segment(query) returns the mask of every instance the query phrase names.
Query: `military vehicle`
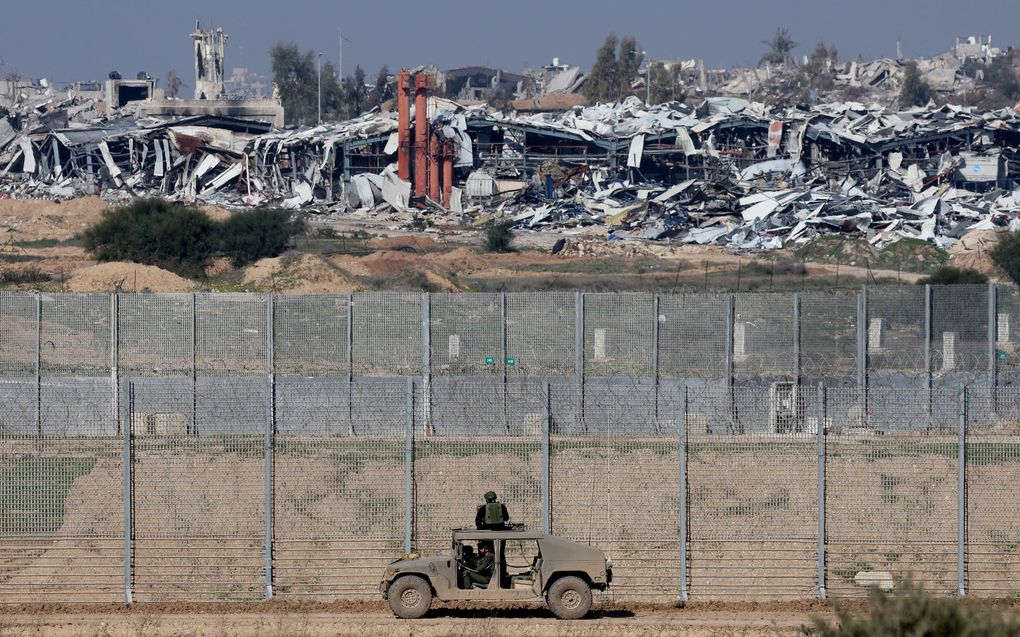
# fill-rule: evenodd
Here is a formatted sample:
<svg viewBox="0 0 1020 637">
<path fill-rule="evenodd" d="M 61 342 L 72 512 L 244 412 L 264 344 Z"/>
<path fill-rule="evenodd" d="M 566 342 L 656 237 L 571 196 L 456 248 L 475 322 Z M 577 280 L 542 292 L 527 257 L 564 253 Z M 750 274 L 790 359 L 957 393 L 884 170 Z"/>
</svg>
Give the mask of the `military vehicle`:
<svg viewBox="0 0 1020 637">
<path fill-rule="evenodd" d="M 541 532 L 514 528 L 506 530 L 473 530 L 455 529 L 452 534 L 452 550 L 449 554 L 426 557 L 410 554 L 388 565 L 380 587 L 392 610 L 398 617 L 410 619 L 420 618 L 428 611 L 434 598 L 445 601 L 458 600 L 487 601 L 544 601 L 552 612 L 560 619 L 580 619 L 589 612 L 592 602 L 592 590 L 607 590 L 612 580 L 611 564 L 600 549 Z M 493 571 L 486 584 L 465 582 L 466 571 L 474 570 L 470 547 L 490 544 L 494 561 Z"/>
</svg>

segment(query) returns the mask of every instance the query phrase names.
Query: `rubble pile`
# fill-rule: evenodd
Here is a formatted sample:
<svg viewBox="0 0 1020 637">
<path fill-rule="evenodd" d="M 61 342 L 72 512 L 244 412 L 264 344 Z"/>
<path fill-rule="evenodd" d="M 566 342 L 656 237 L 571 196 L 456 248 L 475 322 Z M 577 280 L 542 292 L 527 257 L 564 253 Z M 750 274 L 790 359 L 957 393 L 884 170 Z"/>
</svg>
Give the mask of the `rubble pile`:
<svg viewBox="0 0 1020 637">
<path fill-rule="evenodd" d="M 141 117 L 124 110 L 101 115 L 87 100 L 71 98 L 35 104 L 0 121 L 0 196 L 62 198 L 98 193 L 112 201 L 145 194 L 235 207 L 266 204 L 336 214 L 401 214 L 407 219 L 429 217 L 438 225 L 462 225 L 505 217 L 524 230 L 604 232 L 610 239 L 636 239 L 722 245 L 741 250 L 772 249 L 834 233 L 853 234 L 879 247 L 903 238 L 921 239 L 949 249 L 967 232 L 1009 225 L 1020 212 L 1020 191 L 1013 188 L 1019 171 L 1020 116 L 1013 108 L 990 111 L 952 105 L 895 111 L 879 105 L 850 102 L 782 109 L 736 98 L 709 98 L 696 107 L 677 103 L 648 106 L 633 97 L 618 103 L 527 115 L 429 97 L 430 134 L 453 145 L 456 183 L 448 207 L 412 193 L 412 184 L 398 176 L 393 164 L 399 147 L 397 114 L 375 111 L 349 121 L 281 131 L 263 123 L 212 114 L 178 119 Z"/>
</svg>

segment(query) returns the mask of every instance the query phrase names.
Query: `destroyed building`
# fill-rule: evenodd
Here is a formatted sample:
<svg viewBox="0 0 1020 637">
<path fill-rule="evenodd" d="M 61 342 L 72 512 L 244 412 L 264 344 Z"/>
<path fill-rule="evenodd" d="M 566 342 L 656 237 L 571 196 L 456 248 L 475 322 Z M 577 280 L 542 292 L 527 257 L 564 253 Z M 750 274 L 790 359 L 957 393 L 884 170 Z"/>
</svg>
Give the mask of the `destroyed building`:
<svg viewBox="0 0 1020 637">
<path fill-rule="evenodd" d="M 258 122 L 268 122 L 276 126 L 284 126 L 284 113 L 280 100 L 255 97 L 228 98 L 226 89 L 225 62 L 226 44 L 230 37 L 221 28 L 205 29 L 196 20 L 196 30 L 190 35 L 194 46 L 195 91 L 193 100 L 170 99 L 160 98 L 147 100 L 139 106 L 139 115 L 158 118 L 223 117 Z"/>
<path fill-rule="evenodd" d="M 436 97 L 430 74 L 400 73 L 397 113 L 370 113 L 351 121 L 287 130 L 230 117 L 206 115 L 160 121 L 151 117 L 106 119 L 92 126 L 15 128 L 7 121 L 0 133 L 0 188 L 17 196 L 68 197 L 102 190 L 111 196 L 151 194 L 186 200 L 202 199 L 235 206 L 275 203 L 343 214 L 351 210 L 403 212 L 454 217 L 467 224 L 497 216 L 514 219 L 522 229 L 599 230 L 610 237 L 718 244 L 740 249 L 765 249 L 803 242 L 822 234 L 845 233 L 882 245 L 909 236 L 948 247 L 970 229 L 1008 225 L 1020 210 L 1020 193 L 1015 190 L 1020 169 L 1020 116 L 1013 110 L 983 111 L 972 107 L 942 106 L 899 111 L 852 102 L 782 110 L 735 98 L 711 98 L 694 107 L 675 104 L 646 107 L 638 98 L 553 113 L 524 114 L 479 106 L 465 107 Z"/>
</svg>

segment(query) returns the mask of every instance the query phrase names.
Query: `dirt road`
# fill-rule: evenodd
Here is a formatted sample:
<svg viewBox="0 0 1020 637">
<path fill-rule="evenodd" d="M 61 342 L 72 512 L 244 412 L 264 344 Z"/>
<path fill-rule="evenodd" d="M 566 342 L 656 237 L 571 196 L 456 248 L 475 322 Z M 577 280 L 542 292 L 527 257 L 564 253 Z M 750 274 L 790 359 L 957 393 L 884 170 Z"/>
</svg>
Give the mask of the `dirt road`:
<svg viewBox="0 0 1020 637">
<path fill-rule="evenodd" d="M 136 605 L 130 608 L 103 606 L 36 606 L 0 607 L 0 637 L 179 637 L 342 637 L 368 635 L 399 635 L 413 637 L 472 636 L 550 637 L 564 635 L 587 637 L 605 636 L 766 637 L 797 634 L 814 616 L 831 617 L 831 612 L 826 606 L 813 604 L 701 604 L 682 609 L 668 606 L 616 605 L 599 609 L 590 619 L 568 622 L 557 620 L 541 606 L 506 608 L 495 610 L 453 606 L 437 607 L 424 619 L 412 621 L 395 619 L 382 603 L 344 604 L 304 604 L 275 602 L 267 604 L 179 605 Z"/>
</svg>

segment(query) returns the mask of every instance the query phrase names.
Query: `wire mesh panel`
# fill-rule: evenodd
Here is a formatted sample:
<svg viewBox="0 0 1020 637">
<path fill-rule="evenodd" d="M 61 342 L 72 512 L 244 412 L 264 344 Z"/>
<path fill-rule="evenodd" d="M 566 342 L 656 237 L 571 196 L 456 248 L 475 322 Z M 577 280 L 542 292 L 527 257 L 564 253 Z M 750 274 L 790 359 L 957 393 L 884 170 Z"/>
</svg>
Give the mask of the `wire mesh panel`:
<svg viewBox="0 0 1020 637">
<path fill-rule="evenodd" d="M 391 293 L 354 294 L 352 314 L 353 336 L 353 364 L 356 375 L 412 375 L 421 371 L 421 295 L 412 293 Z"/>
<path fill-rule="evenodd" d="M 689 578 L 691 599 L 738 597 L 780 598 L 809 597 L 814 591 L 818 516 L 816 435 L 818 423 L 816 403 L 811 392 L 789 383 L 767 390 L 756 388 L 721 389 L 689 399 L 687 412 L 689 532 Z"/>
<path fill-rule="evenodd" d="M 118 300 L 119 367 L 122 374 L 140 375 L 190 375 L 193 363 L 194 345 L 194 296 L 187 294 L 120 294 Z"/>
<path fill-rule="evenodd" d="M 988 370 L 988 287 L 981 285 L 932 286 L 932 359 L 933 371 L 943 375 L 961 371 L 968 372 Z"/>
<path fill-rule="evenodd" d="M 680 412 L 675 391 L 673 400 L 663 401 L 663 409 L 672 415 L 661 417 L 657 428 L 649 390 L 652 386 L 639 387 L 630 381 L 608 380 L 589 387 L 587 394 L 601 396 L 599 409 L 586 409 L 587 422 L 582 430 L 568 433 L 554 420 L 550 444 L 552 533 L 600 547 L 613 562 L 614 580 L 609 592 L 612 597 L 635 597 L 655 599 L 675 599 L 679 594 L 679 537 L 677 529 L 679 498 L 678 418 Z M 566 385 L 552 393 L 553 403 L 577 401 L 576 387 Z"/>
<path fill-rule="evenodd" d="M 661 295 L 659 306 L 659 333 L 658 352 L 659 375 L 664 377 L 713 379 L 725 377 L 726 365 L 726 341 L 728 317 L 726 295 L 708 294 Z"/>
<path fill-rule="evenodd" d="M 46 296 L 42 332 L 46 344 L 45 367 L 47 374 L 40 390 L 35 381 L 36 307 L 33 295 L 0 295 L 0 345 L 3 361 L 3 414 L 0 418 L 0 602 L 118 601 L 123 598 L 123 530 L 122 445 L 113 422 L 114 406 L 109 370 L 109 297 Z"/>
<path fill-rule="evenodd" d="M 552 292 L 548 293 L 506 294 L 507 313 L 506 317 L 507 343 L 506 356 L 515 359 L 515 365 L 509 367 L 507 371 L 510 376 L 573 376 L 576 369 L 575 361 L 576 297 L 573 293 Z"/>
<path fill-rule="evenodd" d="M 981 596 L 1014 597 L 1020 589 L 1020 556 L 1017 552 L 1017 539 L 1020 535 L 1020 510 L 1012 504 L 1012 488 L 1020 478 L 1020 393 L 1015 387 L 999 388 L 993 397 L 986 392 L 969 391 L 967 397 L 968 422 L 966 436 L 966 539 L 967 593 Z M 974 412 L 996 414 L 988 418 L 969 420 Z M 994 409 L 980 410 L 980 403 L 987 402 L 994 397 Z"/>
<path fill-rule="evenodd" d="M 906 286 L 869 287 L 867 313 L 868 320 L 867 353 L 869 371 L 885 374 L 925 374 L 925 287 L 918 285 Z"/>
<path fill-rule="evenodd" d="M 274 550 L 274 589 L 282 596 L 376 597 L 381 576 L 386 564 L 404 553 L 404 458 L 407 388 L 403 381 L 386 381 L 359 389 L 355 436 L 349 435 L 345 414 L 331 416 L 323 411 L 302 430 L 278 433 L 275 440 L 273 507 L 275 518 Z"/>
<path fill-rule="evenodd" d="M 264 296 L 248 294 L 204 294 L 196 296 L 196 363 L 199 374 L 212 375 L 266 374 L 267 320 L 266 301 Z"/>
<path fill-rule="evenodd" d="M 34 377 L 35 371 L 36 343 L 36 299 L 34 294 L 6 292 L 0 292 L 0 378 Z"/>
<path fill-rule="evenodd" d="M 793 296 L 786 294 L 743 294 L 735 296 L 732 351 L 734 375 L 739 379 L 788 377 L 792 375 L 794 366 L 793 345 Z"/>
<path fill-rule="evenodd" d="M 43 374 L 51 376 L 108 376 L 111 362 L 111 312 L 112 300 L 110 295 L 88 294 L 44 294 L 41 298 L 41 361 Z"/>
<path fill-rule="evenodd" d="M 834 390 L 828 391 L 826 453 L 827 586 L 834 596 L 865 595 L 869 586 L 889 586 L 909 574 L 930 591 L 941 594 L 955 590 L 956 559 L 957 448 L 955 401 L 936 399 L 934 405 L 946 405 L 945 410 L 929 419 L 926 393 L 910 390 L 872 389 L 868 398 L 877 405 L 902 405 L 897 428 L 882 431 L 873 427 L 862 406 L 863 395 L 855 390 Z"/>
<path fill-rule="evenodd" d="M 1012 381 L 1020 370 L 1020 289 L 1014 286 L 1001 286 L 996 287 L 996 302 L 995 345 L 997 357 L 996 368 L 999 372 L 1009 374 Z"/>
<path fill-rule="evenodd" d="M 800 315 L 799 319 L 801 376 L 807 379 L 834 378 L 852 378 L 857 371 L 858 321 L 857 294 L 834 294 L 810 292 L 800 294 Z"/>
<path fill-rule="evenodd" d="M 508 420 L 509 431 L 494 435 L 473 433 L 464 426 L 473 409 L 483 412 L 488 407 L 484 384 L 465 382 L 459 386 L 459 397 L 448 396 L 462 405 L 459 411 L 433 412 L 434 435 L 422 436 L 420 424 L 416 426 L 413 459 L 415 506 L 414 526 L 415 548 L 431 552 L 449 547 L 451 528 L 474 528 L 476 508 L 483 503 L 483 495 L 492 489 L 507 507 L 513 523 L 522 523 L 532 529 L 541 529 L 541 438 L 544 397 L 534 386 L 510 385 L 508 399 L 515 407 Z"/>
<path fill-rule="evenodd" d="M 276 295 L 274 299 L 274 351 L 275 373 L 279 376 L 291 375 L 302 376 L 331 376 L 348 373 L 348 345 L 347 341 L 348 301 L 346 295 Z"/>
<path fill-rule="evenodd" d="M 122 442 L 116 437 L 81 436 L 75 423 L 67 423 L 44 436 L 26 435 L 0 431 L 0 603 L 77 602 L 115 602 L 123 599 L 123 535 Z M 33 415 L 24 412 L 21 417 L 32 420 Z"/>
<path fill-rule="evenodd" d="M 264 518 L 264 438 L 265 418 L 246 418 L 230 433 L 215 432 L 216 428 L 199 426 L 198 435 L 187 433 L 187 415 L 182 406 L 190 400 L 189 389 L 139 384 L 135 387 L 128 406 L 133 448 L 134 558 L 134 592 L 137 601 L 192 600 L 220 601 L 254 599 L 261 595 Z M 198 404 L 209 404 L 221 398 L 219 391 L 199 388 Z"/>
<path fill-rule="evenodd" d="M 503 352 L 505 347 L 504 336 L 502 300 L 499 294 L 430 294 L 430 311 L 431 370 L 433 374 L 461 374 L 488 375 L 501 374 L 506 361 Z"/>
<path fill-rule="evenodd" d="M 632 378 L 649 377 L 652 373 L 652 351 L 655 345 L 653 336 L 654 324 L 658 319 L 654 312 L 653 297 L 646 294 L 584 294 L 584 356 L 585 374 L 589 376 L 620 376 Z"/>
</svg>

